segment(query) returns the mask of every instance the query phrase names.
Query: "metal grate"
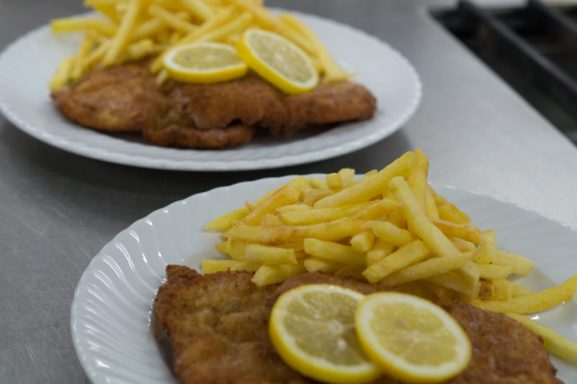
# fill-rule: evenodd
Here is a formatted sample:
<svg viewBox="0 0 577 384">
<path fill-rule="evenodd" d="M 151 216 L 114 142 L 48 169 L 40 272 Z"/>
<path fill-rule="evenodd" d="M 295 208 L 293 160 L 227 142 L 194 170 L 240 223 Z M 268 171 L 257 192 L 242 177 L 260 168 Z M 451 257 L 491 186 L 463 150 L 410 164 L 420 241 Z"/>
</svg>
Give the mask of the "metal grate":
<svg viewBox="0 0 577 384">
<path fill-rule="evenodd" d="M 577 143 L 577 8 L 552 8 L 536 0 L 529 0 L 524 7 L 516 8 L 483 9 L 469 1 L 464 0 L 454 9 L 433 12 L 434 17 L 465 44 L 529 102 L 574 142 Z"/>
</svg>

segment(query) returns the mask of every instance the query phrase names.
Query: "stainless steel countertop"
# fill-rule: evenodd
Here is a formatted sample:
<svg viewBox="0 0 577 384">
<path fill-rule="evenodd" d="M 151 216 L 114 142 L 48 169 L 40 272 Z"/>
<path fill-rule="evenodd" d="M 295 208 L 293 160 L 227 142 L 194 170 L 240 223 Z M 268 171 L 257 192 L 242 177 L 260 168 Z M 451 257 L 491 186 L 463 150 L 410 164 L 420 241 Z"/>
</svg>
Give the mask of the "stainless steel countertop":
<svg viewBox="0 0 577 384">
<path fill-rule="evenodd" d="M 559 133 L 428 16 L 425 6 L 451 1 L 375 0 L 276 0 L 269 4 L 317 14 L 349 24 L 381 38 L 400 51 L 415 65 L 424 85 L 424 97 L 417 113 L 403 129 L 391 137 L 364 150 L 334 159 L 286 169 L 233 173 L 200 173 L 166 172 L 126 167 L 87 159 L 57 150 L 26 135 L 0 117 L 0 296 L 0 383 L 72 383 L 87 382 L 73 349 L 70 332 L 70 304 L 78 278 L 96 252 L 118 232 L 140 217 L 175 200 L 222 185 L 264 177 L 300 173 L 326 172 L 349 166 L 361 172 L 380 167 L 407 150 L 420 146 L 430 157 L 432 180 L 510 201 L 577 228 L 577 149 Z M 54 18 L 81 12 L 81 0 L 0 0 L 0 47 L 4 47 L 21 34 Z"/>
</svg>

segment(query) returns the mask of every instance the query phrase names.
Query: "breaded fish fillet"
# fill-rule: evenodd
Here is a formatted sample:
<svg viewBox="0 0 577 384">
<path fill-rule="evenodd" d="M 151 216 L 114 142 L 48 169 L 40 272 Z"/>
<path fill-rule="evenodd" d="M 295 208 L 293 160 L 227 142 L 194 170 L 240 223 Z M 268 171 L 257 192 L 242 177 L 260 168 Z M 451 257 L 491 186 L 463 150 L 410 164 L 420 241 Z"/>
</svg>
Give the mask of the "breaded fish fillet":
<svg viewBox="0 0 577 384">
<path fill-rule="evenodd" d="M 310 379 L 302 376 L 287 366 L 276 353 L 269 339 L 267 326 L 270 310 L 275 300 L 282 292 L 304 284 L 323 283 L 336 284 L 367 293 L 378 291 L 379 287 L 351 279 L 315 273 L 301 275 L 288 280 L 280 285 L 258 288 L 250 281 L 253 273 L 243 272 L 225 272 L 204 276 L 184 266 L 167 266 L 167 282 L 161 286 L 156 297 L 155 313 L 161 325 L 167 331 L 173 354 L 173 367 L 180 383 L 226 384 L 231 383 L 248 384 L 315 383 Z M 519 323 L 501 314 L 487 312 L 463 303 L 454 302 L 443 306 L 460 323 L 471 339 L 473 346 L 473 355 L 470 365 L 463 373 L 448 382 L 454 384 L 534 384 L 561 383 L 555 376 L 556 369 L 552 365 L 540 339 Z M 392 379 L 384 377 L 377 382 L 386 384 L 398 382 Z"/>
<path fill-rule="evenodd" d="M 163 115 L 168 107 L 168 99 L 161 93 L 148 69 L 139 65 L 127 64 L 116 67 L 93 71 L 71 88 L 62 89 L 52 93 L 52 97 L 58 109 L 72 121 L 86 127 L 109 132 L 138 132 L 148 126 L 156 125 L 156 121 L 159 116 Z"/>
</svg>

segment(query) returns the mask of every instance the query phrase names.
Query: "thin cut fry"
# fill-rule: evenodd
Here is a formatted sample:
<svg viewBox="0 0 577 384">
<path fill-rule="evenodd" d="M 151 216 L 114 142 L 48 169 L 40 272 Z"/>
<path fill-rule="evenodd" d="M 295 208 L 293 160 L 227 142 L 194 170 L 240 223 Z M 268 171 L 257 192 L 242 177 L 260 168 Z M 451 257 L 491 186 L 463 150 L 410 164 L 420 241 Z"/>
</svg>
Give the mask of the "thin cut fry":
<svg viewBox="0 0 577 384">
<path fill-rule="evenodd" d="M 490 301 L 480 301 L 476 302 L 481 308 L 492 311 L 523 314 L 527 314 L 539 312 L 552 308 L 572 298 L 577 291 L 577 274 L 559 285 L 529 295 L 516 297 L 506 302 L 494 300 Z"/>
<path fill-rule="evenodd" d="M 513 314 L 506 314 L 510 317 L 521 323 L 530 330 L 543 338 L 544 345 L 548 352 L 564 360 L 572 362 L 577 362 L 577 344 L 565 338 L 559 334 L 548 328 L 524 316 Z"/>
<path fill-rule="evenodd" d="M 145 0 L 133 0 L 129 5 L 129 7 L 125 15 L 117 32 L 111 41 L 111 45 L 103 60 L 103 66 L 110 66 L 116 63 L 121 54 L 122 48 L 123 50 L 130 38 L 130 34 L 135 27 L 137 18 L 141 11 L 145 3 Z"/>
</svg>

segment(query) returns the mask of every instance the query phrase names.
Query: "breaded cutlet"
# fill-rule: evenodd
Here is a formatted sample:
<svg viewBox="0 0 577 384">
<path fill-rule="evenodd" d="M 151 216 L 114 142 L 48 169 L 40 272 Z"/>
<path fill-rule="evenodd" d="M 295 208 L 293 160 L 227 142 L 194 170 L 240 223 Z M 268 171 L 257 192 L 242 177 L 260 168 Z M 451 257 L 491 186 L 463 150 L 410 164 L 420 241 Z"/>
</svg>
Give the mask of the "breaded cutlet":
<svg viewBox="0 0 577 384">
<path fill-rule="evenodd" d="M 295 384 L 316 382 L 301 375 L 286 365 L 275 352 L 268 335 L 268 317 L 275 300 L 282 292 L 304 284 L 325 283 L 339 285 L 365 293 L 369 293 L 381 290 L 378 286 L 347 278 L 336 277 L 318 273 L 303 274 L 288 280 L 282 284 L 258 288 L 250 280 L 254 274 L 247 272 L 223 272 L 204 276 L 187 267 L 171 265 L 167 267 L 167 281 L 159 288 L 155 305 L 155 314 L 168 335 L 173 355 L 173 368 L 180 383 L 227 384 L 232 383 Z M 488 312 L 461 302 L 452 302 L 442 305 L 461 325 L 470 337 L 473 347 L 473 354 L 470 364 L 463 373 L 447 382 L 453 384 L 545 384 L 562 383 L 555 376 L 556 370 L 543 346 L 542 340 L 516 321 L 501 314 Z M 386 384 L 399 383 L 391 378 L 383 377 L 377 382 Z"/>
</svg>

